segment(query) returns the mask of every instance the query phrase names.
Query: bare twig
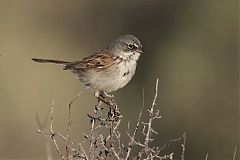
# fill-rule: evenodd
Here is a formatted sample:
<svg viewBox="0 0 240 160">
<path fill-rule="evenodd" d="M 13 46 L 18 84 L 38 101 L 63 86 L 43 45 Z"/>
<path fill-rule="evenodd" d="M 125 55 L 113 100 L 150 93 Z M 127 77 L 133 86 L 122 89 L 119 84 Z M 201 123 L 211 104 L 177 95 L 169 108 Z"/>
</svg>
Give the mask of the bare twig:
<svg viewBox="0 0 240 160">
<path fill-rule="evenodd" d="M 151 105 L 148 110 L 148 119 L 146 123 L 142 121 L 143 110 L 145 105 L 144 98 L 144 89 L 142 95 L 143 99 L 142 102 L 142 106 L 137 120 L 136 125 L 131 135 L 130 130 L 130 121 L 128 124 L 128 128 L 127 133 L 129 140 L 126 145 L 122 142 L 121 137 L 122 133 L 118 130 L 119 124 L 120 126 L 122 116 L 118 107 L 114 100 L 109 97 L 110 96 L 105 97 L 103 93 L 97 98 L 99 103 L 94 107 L 93 114 L 87 114 L 90 121 L 90 129 L 89 134 L 84 134 L 85 140 L 83 145 L 79 141 L 78 143 L 71 141 L 71 133 L 72 121 L 71 117 L 72 115 L 71 111 L 73 103 L 78 99 L 82 92 L 80 93 L 70 101 L 68 105 L 67 128 L 66 135 L 53 131 L 53 124 L 54 100 L 51 106 L 50 115 L 50 124 L 49 131 L 45 131 L 41 124 L 39 120 L 37 120 L 39 127 L 38 133 L 40 133 L 50 137 L 53 143 L 55 149 L 57 153 L 62 160 L 109 160 L 113 159 L 120 160 L 128 160 L 132 159 L 139 160 L 151 160 L 156 159 L 163 160 L 168 159 L 172 160 L 174 153 L 167 154 L 163 154 L 163 150 L 168 146 L 174 142 L 179 141 L 183 139 L 181 156 L 181 160 L 184 160 L 186 138 L 186 134 L 184 133 L 181 138 L 171 140 L 165 144 L 161 147 L 153 147 L 149 144 L 155 139 L 152 138 L 152 134 L 157 134 L 157 132 L 152 128 L 153 120 L 161 118 L 160 111 L 156 109 L 156 102 L 158 95 L 158 78 L 155 85 L 155 93 L 154 98 Z M 56 137 L 62 139 L 65 143 L 65 149 L 64 156 L 60 149 L 57 142 Z M 138 139 L 137 132 L 141 133 L 140 128 L 142 128 L 142 133 L 145 139 Z M 103 107 L 100 105 L 104 104 L 108 106 L 109 111 L 105 111 Z M 133 148 L 135 147 L 134 151 L 138 151 L 139 152 L 132 156 Z M 89 148 L 89 151 L 84 149 L 84 147 Z M 98 133 L 102 131 L 104 133 Z"/>
<path fill-rule="evenodd" d="M 205 157 L 205 160 L 209 159 L 208 158 L 208 152 Z"/>
<path fill-rule="evenodd" d="M 119 152 L 117 153 L 121 156 L 119 157 L 124 157 L 123 149 L 121 149 L 125 147 L 124 146 L 120 138 L 121 138 L 121 133 L 119 131 L 115 131 L 114 129 L 114 134 L 118 142 L 118 146 Z"/>
<path fill-rule="evenodd" d="M 236 159 L 237 147 L 236 145 L 234 149 L 233 160 L 235 160 Z"/>
<path fill-rule="evenodd" d="M 97 117 L 97 113 L 99 110 L 100 104 L 101 106 L 101 101 L 97 102 L 99 103 L 94 107 L 94 115 L 92 116 L 89 115 L 90 119 L 91 126 L 90 133 L 90 149 L 89 147 L 90 153 L 90 159 L 93 160 L 95 157 L 95 149 L 94 145 L 96 140 L 95 141 L 96 137 L 95 139 L 94 134 L 96 128 L 95 125 Z"/>
<path fill-rule="evenodd" d="M 79 151 L 83 151 L 82 152 L 85 158 L 85 160 L 88 160 L 89 159 L 87 154 L 86 153 L 86 152 L 83 147 L 81 143 L 77 144 L 79 145 Z"/>
<path fill-rule="evenodd" d="M 145 140 L 144 144 L 146 147 L 147 148 L 149 144 L 149 143 L 151 140 L 151 134 L 153 130 L 152 127 L 152 122 L 154 118 L 154 106 L 156 105 L 156 101 L 158 94 L 158 79 L 157 79 L 155 87 L 155 95 L 153 100 L 152 105 L 149 112 L 149 121 L 147 127 L 148 125 L 148 127 Z"/>
<path fill-rule="evenodd" d="M 65 141 L 67 140 L 67 138 L 61 134 L 56 132 L 52 133 L 55 134 L 53 135 L 56 136 Z M 45 132 L 41 130 L 37 130 L 37 133 L 46 134 L 44 135 L 52 136 L 52 134 L 51 132 Z M 72 143 L 73 143 L 73 142 L 72 141 Z"/>
<path fill-rule="evenodd" d="M 53 119 L 54 105 L 54 99 L 51 106 L 50 119 L 50 128 L 51 138 L 53 141 L 54 146 L 58 154 L 62 160 L 65 160 L 65 158 L 60 150 L 55 138 L 55 134 L 56 135 L 53 130 Z"/>
<path fill-rule="evenodd" d="M 134 143 L 136 134 L 140 125 L 140 121 L 141 121 L 142 114 L 144 107 L 145 103 L 144 90 L 143 88 L 142 95 L 142 105 L 138 118 L 136 126 L 132 136 L 130 138 L 129 145 L 128 143 L 127 153 L 125 159 L 126 160 L 128 160 L 133 146 L 132 146 Z M 128 129 L 130 130 L 129 126 L 128 124 Z"/>
<path fill-rule="evenodd" d="M 69 149 L 71 148 L 70 139 L 70 133 L 72 120 L 71 119 L 71 112 L 72 104 L 79 98 L 82 93 L 82 91 L 76 95 L 69 103 L 68 108 L 68 120 L 67 127 L 66 142 L 66 156 L 68 160 L 70 160 L 70 154 L 69 156 L 70 152 L 69 154 L 70 150 Z"/>
<path fill-rule="evenodd" d="M 159 110 L 156 110 L 155 112 L 156 101 L 158 94 L 158 79 L 157 79 L 155 87 L 155 95 L 151 106 L 150 107 L 149 111 L 148 109 L 149 115 L 149 117 L 148 122 L 142 122 L 143 126 L 142 134 L 145 136 L 144 142 L 142 143 L 138 141 L 138 142 L 130 136 L 131 140 L 137 145 L 142 148 L 134 158 L 134 159 L 139 160 L 137 159 L 142 159 L 143 155 L 146 157 L 143 159 L 152 159 L 156 158 L 161 159 L 172 158 L 172 156 L 173 154 L 162 156 L 159 155 L 161 150 L 160 149 L 159 147 L 151 147 L 150 148 L 149 143 L 154 140 L 151 137 L 152 133 L 158 134 L 157 133 L 157 132 L 153 130 L 152 125 L 153 120 L 156 119 L 161 118 Z"/>
<path fill-rule="evenodd" d="M 95 119 L 92 119 L 91 125 L 91 129 L 90 136 L 91 134 L 90 138 L 91 136 L 90 141 L 90 155 L 91 153 L 90 158 L 91 159 L 93 160 L 94 158 L 94 133 Z"/>
<path fill-rule="evenodd" d="M 40 121 L 39 114 L 37 113 L 35 113 L 35 117 L 37 125 L 40 130 L 42 130 L 46 129 L 47 124 L 49 119 L 49 111 L 48 109 L 48 114 L 46 114 L 43 120 L 43 122 Z"/>
<path fill-rule="evenodd" d="M 49 115 L 48 117 L 49 111 L 48 114 L 47 113 L 43 121 L 44 122 L 41 122 L 39 116 L 37 112 L 35 115 L 36 120 L 39 130 L 43 130 L 42 131 L 46 130 L 47 124 L 49 117 Z M 49 160 L 53 160 L 52 155 L 51 148 L 48 138 L 47 134 L 46 136 L 44 136 L 45 143 L 46 147 L 46 159 Z"/>
<path fill-rule="evenodd" d="M 181 141 L 182 139 L 183 141 L 183 134 L 181 137 L 174 139 L 172 139 L 166 143 L 162 146 L 160 147 L 159 151 L 161 152 L 172 144 L 172 143 Z"/>
<path fill-rule="evenodd" d="M 184 133 L 182 137 L 183 137 L 183 143 L 182 146 L 181 144 L 182 148 L 181 160 L 184 160 L 185 155 L 185 151 L 186 137 L 186 133 Z"/>
</svg>

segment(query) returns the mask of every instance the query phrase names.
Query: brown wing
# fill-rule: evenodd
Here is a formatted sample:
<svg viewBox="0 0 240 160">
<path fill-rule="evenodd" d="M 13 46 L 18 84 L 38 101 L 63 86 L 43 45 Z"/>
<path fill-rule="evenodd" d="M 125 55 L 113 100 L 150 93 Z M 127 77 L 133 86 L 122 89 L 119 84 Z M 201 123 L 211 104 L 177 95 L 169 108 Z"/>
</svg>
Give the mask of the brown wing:
<svg viewBox="0 0 240 160">
<path fill-rule="evenodd" d="M 101 51 L 96 53 L 88 57 L 87 57 L 80 61 L 70 62 L 72 63 L 67 64 L 65 68 L 63 69 L 70 70 L 86 70 L 94 68 L 99 69 L 103 69 L 112 65 L 116 62 L 115 61 L 118 57 L 110 55 L 111 54 L 107 53 L 107 50 L 103 50 Z"/>
</svg>

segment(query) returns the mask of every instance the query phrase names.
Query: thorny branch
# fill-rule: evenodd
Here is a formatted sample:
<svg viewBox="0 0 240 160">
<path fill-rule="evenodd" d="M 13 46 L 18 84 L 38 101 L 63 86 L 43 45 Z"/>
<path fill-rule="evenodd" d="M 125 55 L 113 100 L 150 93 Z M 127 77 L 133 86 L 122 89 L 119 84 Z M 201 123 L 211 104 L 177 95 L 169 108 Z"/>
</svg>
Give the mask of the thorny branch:
<svg viewBox="0 0 240 160">
<path fill-rule="evenodd" d="M 62 160 L 65 160 L 65 158 L 60 150 L 56 140 L 55 137 L 56 136 L 58 136 L 64 139 L 65 139 L 65 137 L 58 133 L 55 133 L 53 130 L 53 116 L 54 106 L 53 108 L 54 104 L 54 99 L 51 105 L 50 118 L 50 127 L 49 132 L 45 132 L 39 129 L 38 132 L 39 133 L 45 134 L 50 136 L 50 138 L 51 138 L 54 145 L 54 147 L 56 151 Z"/>
<path fill-rule="evenodd" d="M 145 140 L 144 144 L 146 147 L 147 148 L 148 148 L 149 142 L 152 141 L 151 136 L 151 135 L 153 132 L 156 133 L 152 128 L 152 121 L 156 118 L 161 118 L 161 116 L 159 116 L 159 112 L 156 112 L 154 116 L 154 108 L 156 104 L 156 100 L 158 95 L 158 80 L 157 78 L 155 90 L 155 94 L 152 105 L 149 111 L 149 122 L 147 123 L 146 124 L 148 128 L 147 131 Z"/>
<path fill-rule="evenodd" d="M 148 109 L 149 115 L 148 115 L 149 117 L 148 122 L 142 122 L 143 128 L 142 133 L 145 137 L 143 142 L 137 141 L 131 136 L 128 134 L 130 137 L 130 138 L 134 143 L 136 145 L 141 148 L 137 155 L 138 156 L 136 156 L 132 158 L 137 160 L 139 159 L 172 159 L 173 155 L 173 153 L 167 155 L 161 156 L 161 151 L 159 147 L 150 147 L 149 144 L 153 141 L 152 136 L 153 133 L 157 134 L 157 133 L 152 127 L 153 120 L 161 118 L 159 110 L 155 110 L 157 95 L 158 97 L 158 79 L 157 79 L 155 87 L 155 95 L 151 106 L 150 107 L 149 111 Z M 140 113 L 141 115 L 141 112 Z"/>
<path fill-rule="evenodd" d="M 72 104 L 79 98 L 82 93 L 81 91 L 78 95 L 77 93 L 77 96 L 72 99 L 69 103 L 68 108 L 68 120 L 67 127 L 66 142 L 66 156 L 68 160 L 69 160 L 71 159 L 69 154 L 70 152 L 71 147 L 70 138 L 70 133 L 72 121 L 71 118 L 71 112 Z"/>
<path fill-rule="evenodd" d="M 135 137 L 137 132 L 140 125 L 140 121 L 142 116 L 143 108 L 144 110 L 145 100 L 144 94 L 144 90 L 143 88 L 142 95 L 142 105 L 138 118 L 136 126 L 132 136 L 130 136 L 130 135 L 127 131 L 127 133 L 130 138 L 129 145 L 128 143 L 127 153 L 125 159 L 126 160 L 128 160 L 132 149 L 133 147 L 133 145 L 135 141 Z M 130 130 L 130 121 L 128 124 L 128 130 Z"/>
<path fill-rule="evenodd" d="M 151 138 L 153 133 L 157 134 L 157 132 L 152 128 L 152 124 L 155 119 L 161 118 L 159 110 L 155 109 L 156 105 L 156 101 L 158 96 L 158 78 L 155 86 L 155 95 L 152 103 L 148 110 L 148 121 L 143 123 L 142 118 L 144 111 L 144 90 L 142 94 L 143 99 L 142 106 L 138 117 L 137 122 L 132 134 L 130 132 L 130 121 L 128 124 L 128 131 L 126 132 L 129 138 L 129 142 L 123 142 L 121 135 L 124 134 L 118 128 L 121 122 L 122 116 L 118 107 L 114 100 L 108 97 L 101 95 L 97 97 L 98 103 L 94 108 L 92 114 L 87 114 L 90 121 L 90 130 L 88 134 L 84 134 L 85 141 L 81 143 L 78 143 L 71 141 L 71 128 L 72 124 L 71 115 L 71 109 L 74 102 L 80 97 L 81 93 L 80 93 L 74 98 L 69 102 L 68 107 L 67 128 L 66 137 L 58 132 L 54 131 L 53 126 L 54 118 L 53 120 L 54 105 L 54 101 L 51 106 L 50 117 L 50 124 L 49 131 L 42 130 L 44 128 L 39 127 L 38 133 L 44 134 L 49 136 L 58 155 L 62 160 L 123 160 L 128 160 L 132 159 L 141 160 L 150 160 L 157 159 L 161 160 L 166 159 L 173 159 L 173 153 L 167 154 L 163 153 L 165 149 L 174 142 L 183 140 L 181 156 L 181 160 L 184 160 L 185 144 L 186 137 L 185 132 L 181 138 L 171 140 L 165 144 L 161 147 L 152 147 L 151 142 L 155 139 Z M 56 139 L 57 137 L 65 141 L 65 152 L 63 152 Z M 144 138 L 138 137 L 137 134 L 138 132 L 144 136 Z M 108 133 L 104 132 L 100 132 L 103 130 L 108 131 Z M 107 107 L 101 107 L 104 103 Z M 138 130 L 142 127 L 142 132 Z M 88 149 L 84 149 L 87 147 L 88 145 Z M 84 143 L 84 146 L 81 144 Z"/>
</svg>

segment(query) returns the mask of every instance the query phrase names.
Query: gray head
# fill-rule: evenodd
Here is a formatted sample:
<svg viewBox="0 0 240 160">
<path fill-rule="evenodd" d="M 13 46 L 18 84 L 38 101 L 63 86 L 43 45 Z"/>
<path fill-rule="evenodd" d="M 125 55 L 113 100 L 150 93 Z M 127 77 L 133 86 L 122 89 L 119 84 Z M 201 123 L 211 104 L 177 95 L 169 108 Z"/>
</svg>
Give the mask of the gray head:
<svg viewBox="0 0 240 160">
<path fill-rule="evenodd" d="M 143 54 L 143 50 L 141 42 L 138 39 L 138 38 L 132 35 L 122 35 L 114 40 L 109 47 L 109 51 L 113 54 L 115 55 L 124 57 L 137 54 L 139 56 L 142 52 Z"/>
</svg>

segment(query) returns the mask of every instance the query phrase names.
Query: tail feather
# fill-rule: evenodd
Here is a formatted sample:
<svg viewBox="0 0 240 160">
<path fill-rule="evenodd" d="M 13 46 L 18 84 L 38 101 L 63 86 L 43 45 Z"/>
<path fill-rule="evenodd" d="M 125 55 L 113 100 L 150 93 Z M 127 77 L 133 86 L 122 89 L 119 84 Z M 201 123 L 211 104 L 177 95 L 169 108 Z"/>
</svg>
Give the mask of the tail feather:
<svg viewBox="0 0 240 160">
<path fill-rule="evenodd" d="M 43 63 L 51 63 L 65 66 L 65 65 L 69 64 L 69 62 L 57 60 L 45 59 L 32 58 L 33 61 Z"/>
</svg>

